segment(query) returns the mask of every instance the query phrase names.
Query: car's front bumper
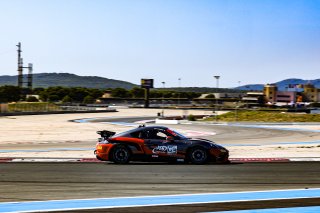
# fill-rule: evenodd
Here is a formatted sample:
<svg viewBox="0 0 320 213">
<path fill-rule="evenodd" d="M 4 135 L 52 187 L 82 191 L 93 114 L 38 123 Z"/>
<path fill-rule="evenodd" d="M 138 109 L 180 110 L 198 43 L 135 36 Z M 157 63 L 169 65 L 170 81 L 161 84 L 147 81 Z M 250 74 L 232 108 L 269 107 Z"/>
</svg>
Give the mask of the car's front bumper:
<svg viewBox="0 0 320 213">
<path fill-rule="evenodd" d="M 228 150 L 219 148 L 220 149 L 215 148 L 213 149 L 211 149 L 210 152 L 211 161 L 220 162 L 222 163 L 229 162 L 229 152 Z"/>
<path fill-rule="evenodd" d="M 224 163 L 229 162 L 229 152 L 224 152 L 226 153 L 221 153 L 220 155 L 216 157 L 216 161 L 219 162 Z"/>
</svg>

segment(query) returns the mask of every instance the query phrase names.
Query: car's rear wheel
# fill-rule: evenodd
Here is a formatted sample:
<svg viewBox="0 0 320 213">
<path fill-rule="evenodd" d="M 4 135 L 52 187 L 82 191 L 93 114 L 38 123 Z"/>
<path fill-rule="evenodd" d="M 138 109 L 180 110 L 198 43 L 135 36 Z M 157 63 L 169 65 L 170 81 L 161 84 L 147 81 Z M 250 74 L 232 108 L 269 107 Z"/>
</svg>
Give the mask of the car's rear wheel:
<svg viewBox="0 0 320 213">
<path fill-rule="evenodd" d="M 127 164 L 129 162 L 131 155 L 130 151 L 127 147 L 122 145 L 119 145 L 115 147 L 112 152 L 112 161 L 117 164 Z"/>
<path fill-rule="evenodd" d="M 204 148 L 200 147 L 196 147 L 192 148 L 188 154 L 188 157 L 191 163 L 196 164 L 205 164 L 208 160 L 208 154 L 206 150 Z"/>
</svg>

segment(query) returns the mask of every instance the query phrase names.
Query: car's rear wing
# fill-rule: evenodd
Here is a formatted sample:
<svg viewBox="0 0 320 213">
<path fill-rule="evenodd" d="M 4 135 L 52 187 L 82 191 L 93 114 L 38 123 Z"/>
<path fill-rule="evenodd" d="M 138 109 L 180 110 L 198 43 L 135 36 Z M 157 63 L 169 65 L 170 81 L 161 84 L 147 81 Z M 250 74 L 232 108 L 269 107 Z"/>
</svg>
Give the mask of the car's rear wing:
<svg viewBox="0 0 320 213">
<path fill-rule="evenodd" d="M 100 131 L 97 131 L 97 134 L 101 135 L 102 138 L 107 139 L 112 136 L 116 134 L 116 132 L 115 132 L 104 130 Z"/>
</svg>

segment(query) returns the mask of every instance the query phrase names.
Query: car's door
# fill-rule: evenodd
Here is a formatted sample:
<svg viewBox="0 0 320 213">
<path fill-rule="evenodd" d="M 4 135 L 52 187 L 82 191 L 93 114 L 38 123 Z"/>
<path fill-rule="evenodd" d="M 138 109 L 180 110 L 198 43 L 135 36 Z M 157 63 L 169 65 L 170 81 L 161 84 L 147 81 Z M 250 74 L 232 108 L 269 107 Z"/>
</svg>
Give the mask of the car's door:
<svg viewBox="0 0 320 213">
<path fill-rule="evenodd" d="M 153 129 L 148 129 L 143 132 L 143 136 L 145 143 L 145 149 L 147 153 L 148 154 L 152 155 L 155 154 L 153 150 L 162 145 L 164 138 L 158 137 L 157 136 L 158 131 Z"/>
<path fill-rule="evenodd" d="M 179 142 L 174 140 L 174 137 L 167 132 L 163 129 L 154 129 L 148 133 L 149 138 L 145 140 L 145 144 L 149 150 L 150 150 L 153 157 L 176 157 L 178 153 L 179 146 Z M 172 138 L 172 140 L 167 140 L 168 136 Z"/>
</svg>

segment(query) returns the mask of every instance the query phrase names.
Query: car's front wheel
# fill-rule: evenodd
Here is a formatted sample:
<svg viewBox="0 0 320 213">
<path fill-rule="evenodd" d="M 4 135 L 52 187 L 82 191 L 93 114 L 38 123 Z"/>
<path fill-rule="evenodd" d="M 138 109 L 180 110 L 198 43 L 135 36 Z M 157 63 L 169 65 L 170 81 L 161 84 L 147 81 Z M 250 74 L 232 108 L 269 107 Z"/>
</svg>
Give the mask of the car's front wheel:
<svg viewBox="0 0 320 213">
<path fill-rule="evenodd" d="M 112 161 L 117 164 L 127 164 L 129 162 L 131 154 L 129 149 L 125 146 L 121 145 L 119 145 L 115 147 L 112 152 Z"/>
<path fill-rule="evenodd" d="M 200 147 L 194 147 L 196 148 L 192 148 L 189 153 L 188 157 L 191 163 L 196 164 L 203 164 L 207 162 L 208 160 L 208 154 L 206 150 L 204 148 Z"/>
</svg>

